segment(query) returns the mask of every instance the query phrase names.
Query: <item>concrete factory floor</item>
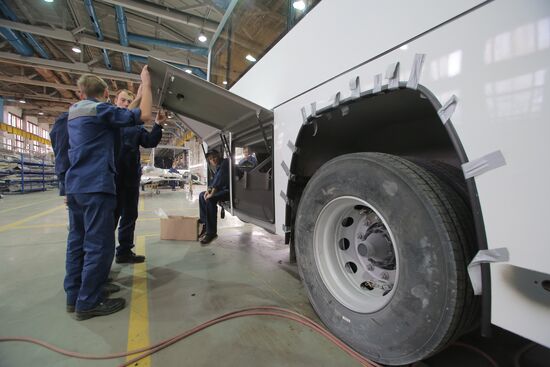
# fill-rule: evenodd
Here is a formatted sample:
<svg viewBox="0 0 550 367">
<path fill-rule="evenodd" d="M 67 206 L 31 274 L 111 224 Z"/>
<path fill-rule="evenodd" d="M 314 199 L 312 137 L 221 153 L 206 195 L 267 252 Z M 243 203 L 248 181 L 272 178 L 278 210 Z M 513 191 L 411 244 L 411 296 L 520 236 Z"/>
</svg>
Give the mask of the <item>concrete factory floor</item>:
<svg viewBox="0 0 550 367">
<path fill-rule="evenodd" d="M 219 237 L 208 246 L 202 247 L 196 242 L 163 241 L 159 239 L 159 219 L 155 213 L 159 207 L 169 214 L 198 215 L 198 187 L 192 199 L 187 191 L 162 191 L 159 195 L 141 196 L 140 213 L 136 231 L 137 253 L 146 255 L 147 261 L 140 265 L 113 265 L 112 274 L 123 290 L 113 296 L 127 298 L 127 306 L 124 310 L 109 316 L 76 322 L 65 310 L 65 298 L 62 286 L 67 230 L 67 214 L 61 198 L 53 191 L 17 196 L 7 196 L 0 200 L 0 336 L 25 336 L 37 338 L 71 351 L 100 355 L 136 349 L 175 335 L 221 314 L 246 307 L 270 305 L 288 308 L 317 320 L 300 282 L 296 266 L 288 263 L 288 248 L 282 239 L 228 215 L 220 222 Z M 355 366 L 357 362 L 318 335 L 303 326 L 284 320 L 267 317 L 252 317 L 233 320 L 214 326 L 139 362 L 139 366 Z M 31 344 L 9 342 L 0 344 L 0 366 L 114 366 L 125 361 L 125 358 L 103 361 L 91 361 L 72 359 Z M 498 338 L 488 341 L 473 335 L 464 341 L 481 347 L 495 358 L 500 366 L 513 366 L 514 354 L 528 342 L 497 329 Z M 424 364 L 430 366 L 490 366 L 482 356 L 468 348 L 453 346 Z M 521 366 L 538 365 L 532 354 L 549 352 L 536 346 L 523 356 Z"/>
</svg>

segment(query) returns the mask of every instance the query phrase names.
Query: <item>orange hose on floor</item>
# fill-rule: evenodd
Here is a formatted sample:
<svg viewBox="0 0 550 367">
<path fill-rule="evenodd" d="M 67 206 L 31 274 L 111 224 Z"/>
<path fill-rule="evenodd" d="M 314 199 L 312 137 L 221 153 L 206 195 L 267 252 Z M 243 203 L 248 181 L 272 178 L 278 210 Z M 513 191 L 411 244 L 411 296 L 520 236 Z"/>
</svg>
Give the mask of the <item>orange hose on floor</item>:
<svg viewBox="0 0 550 367">
<path fill-rule="evenodd" d="M 22 337 L 6 337 L 0 338 L 0 342 L 8 342 L 12 341 L 25 342 L 36 344 L 60 354 L 74 358 L 92 360 L 99 360 L 120 358 L 136 354 L 140 354 L 139 356 L 127 362 L 120 364 L 119 367 L 123 367 L 128 366 L 173 344 L 213 325 L 232 319 L 250 316 L 269 316 L 287 319 L 297 322 L 309 328 L 323 336 L 364 366 L 371 367 L 380 367 L 380 365 L 367 359 L 361 355 L 314 321 L 296 312 L 286 309 L 277 307 L 266 306 L 258 307 L 248 308 L 228 313 L 201 324 L 187 331 L 170 338 L 164 340 L 148 347 L 125 352 L 108 354 L 102 356 L 85 354 L 68 351 L 57 347 L 37 339 Z"/>
</svg>

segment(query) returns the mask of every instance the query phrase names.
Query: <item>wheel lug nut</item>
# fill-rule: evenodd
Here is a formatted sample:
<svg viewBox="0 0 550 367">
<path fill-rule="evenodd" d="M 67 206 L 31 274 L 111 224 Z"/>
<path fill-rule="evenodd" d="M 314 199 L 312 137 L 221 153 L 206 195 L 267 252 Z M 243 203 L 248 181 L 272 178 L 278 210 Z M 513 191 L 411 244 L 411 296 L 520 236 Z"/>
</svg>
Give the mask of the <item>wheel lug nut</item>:
<svg viewBox="0 0 550 367">
<path fill-rule="evenodd" d="M 369 263 L 368 265 L 367 263 L 367 270 L 372 271 L 374 270 L 374 266 L 373 265 Z"/>
<path fill-rule="evenodd" d="M 382 276 L 382 279 L 387 280 L 389 279 L 389 274 L 387 272 L 383 272 L 381 276 Z"/>
</svg>

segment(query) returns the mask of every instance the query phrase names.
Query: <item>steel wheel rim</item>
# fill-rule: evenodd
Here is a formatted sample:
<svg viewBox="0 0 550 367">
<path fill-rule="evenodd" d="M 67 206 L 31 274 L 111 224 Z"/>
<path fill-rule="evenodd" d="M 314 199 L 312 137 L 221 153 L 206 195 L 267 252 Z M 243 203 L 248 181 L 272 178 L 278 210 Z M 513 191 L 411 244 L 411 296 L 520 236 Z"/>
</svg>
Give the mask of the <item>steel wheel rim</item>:
<svg viewBox="0 0 550 367">
<path fill-rule="evenodd" d="M 397 285 L 399 266 L 398 255 L 395 244 L 395 239 L 386 221 L 380 213 L 374 206 L 364 200 L 351 196 L 342 196 L 331 201 L 324 206 L 317 219 L 314 230 L 313 243 L 316 264 L 323 282 L 331 294 L 343 305 L 353 311 L 360 313 L 371 313 L 379 310 L 389 303 L 394 293 Z"/>
</svg>

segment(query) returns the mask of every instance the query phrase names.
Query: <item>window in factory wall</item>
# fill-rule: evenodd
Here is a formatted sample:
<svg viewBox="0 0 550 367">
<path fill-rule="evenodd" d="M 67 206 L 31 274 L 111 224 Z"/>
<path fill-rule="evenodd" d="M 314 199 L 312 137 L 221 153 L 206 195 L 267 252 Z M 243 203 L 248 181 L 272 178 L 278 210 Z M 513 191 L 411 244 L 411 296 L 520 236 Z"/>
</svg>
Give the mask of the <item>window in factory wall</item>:
<svg viewBox="0 0 550 367">
<path fill-rule="evenodd" d="M 28 153 L 30 152 L 43 154 L 47 154 L 47 148 L 38 142 L 31 139 L 26 139 L 18 135 L 13 134 L 14 138 L 2 138 L 1 142 L 2 147 L 15 152 Z M 36 124 L 30 121 L 26 121 L 14 114 L 8 112 L 7 124 L 50 141 L 49 132 L 41 128 Z"/>
<path fill-rule="evenodd" d="M 24 126 L 24 122 L 22 118 L 11 113 L 8 113 L 8 124 L 14 127 L 21 129 L 26 130 Z"/>
<path fill-rule="evenodd" d="M 30 122 L 28 122 L 28 130 L 29 132 L 38 136 L 39 136 L 39 127 L 36 125 Z"/>
<path fill-rule="evenodd" d="M 22 153 L 25 152 L 24 138 L 18 135 L 15 135 L 15 150 Z"/>
</svg>

